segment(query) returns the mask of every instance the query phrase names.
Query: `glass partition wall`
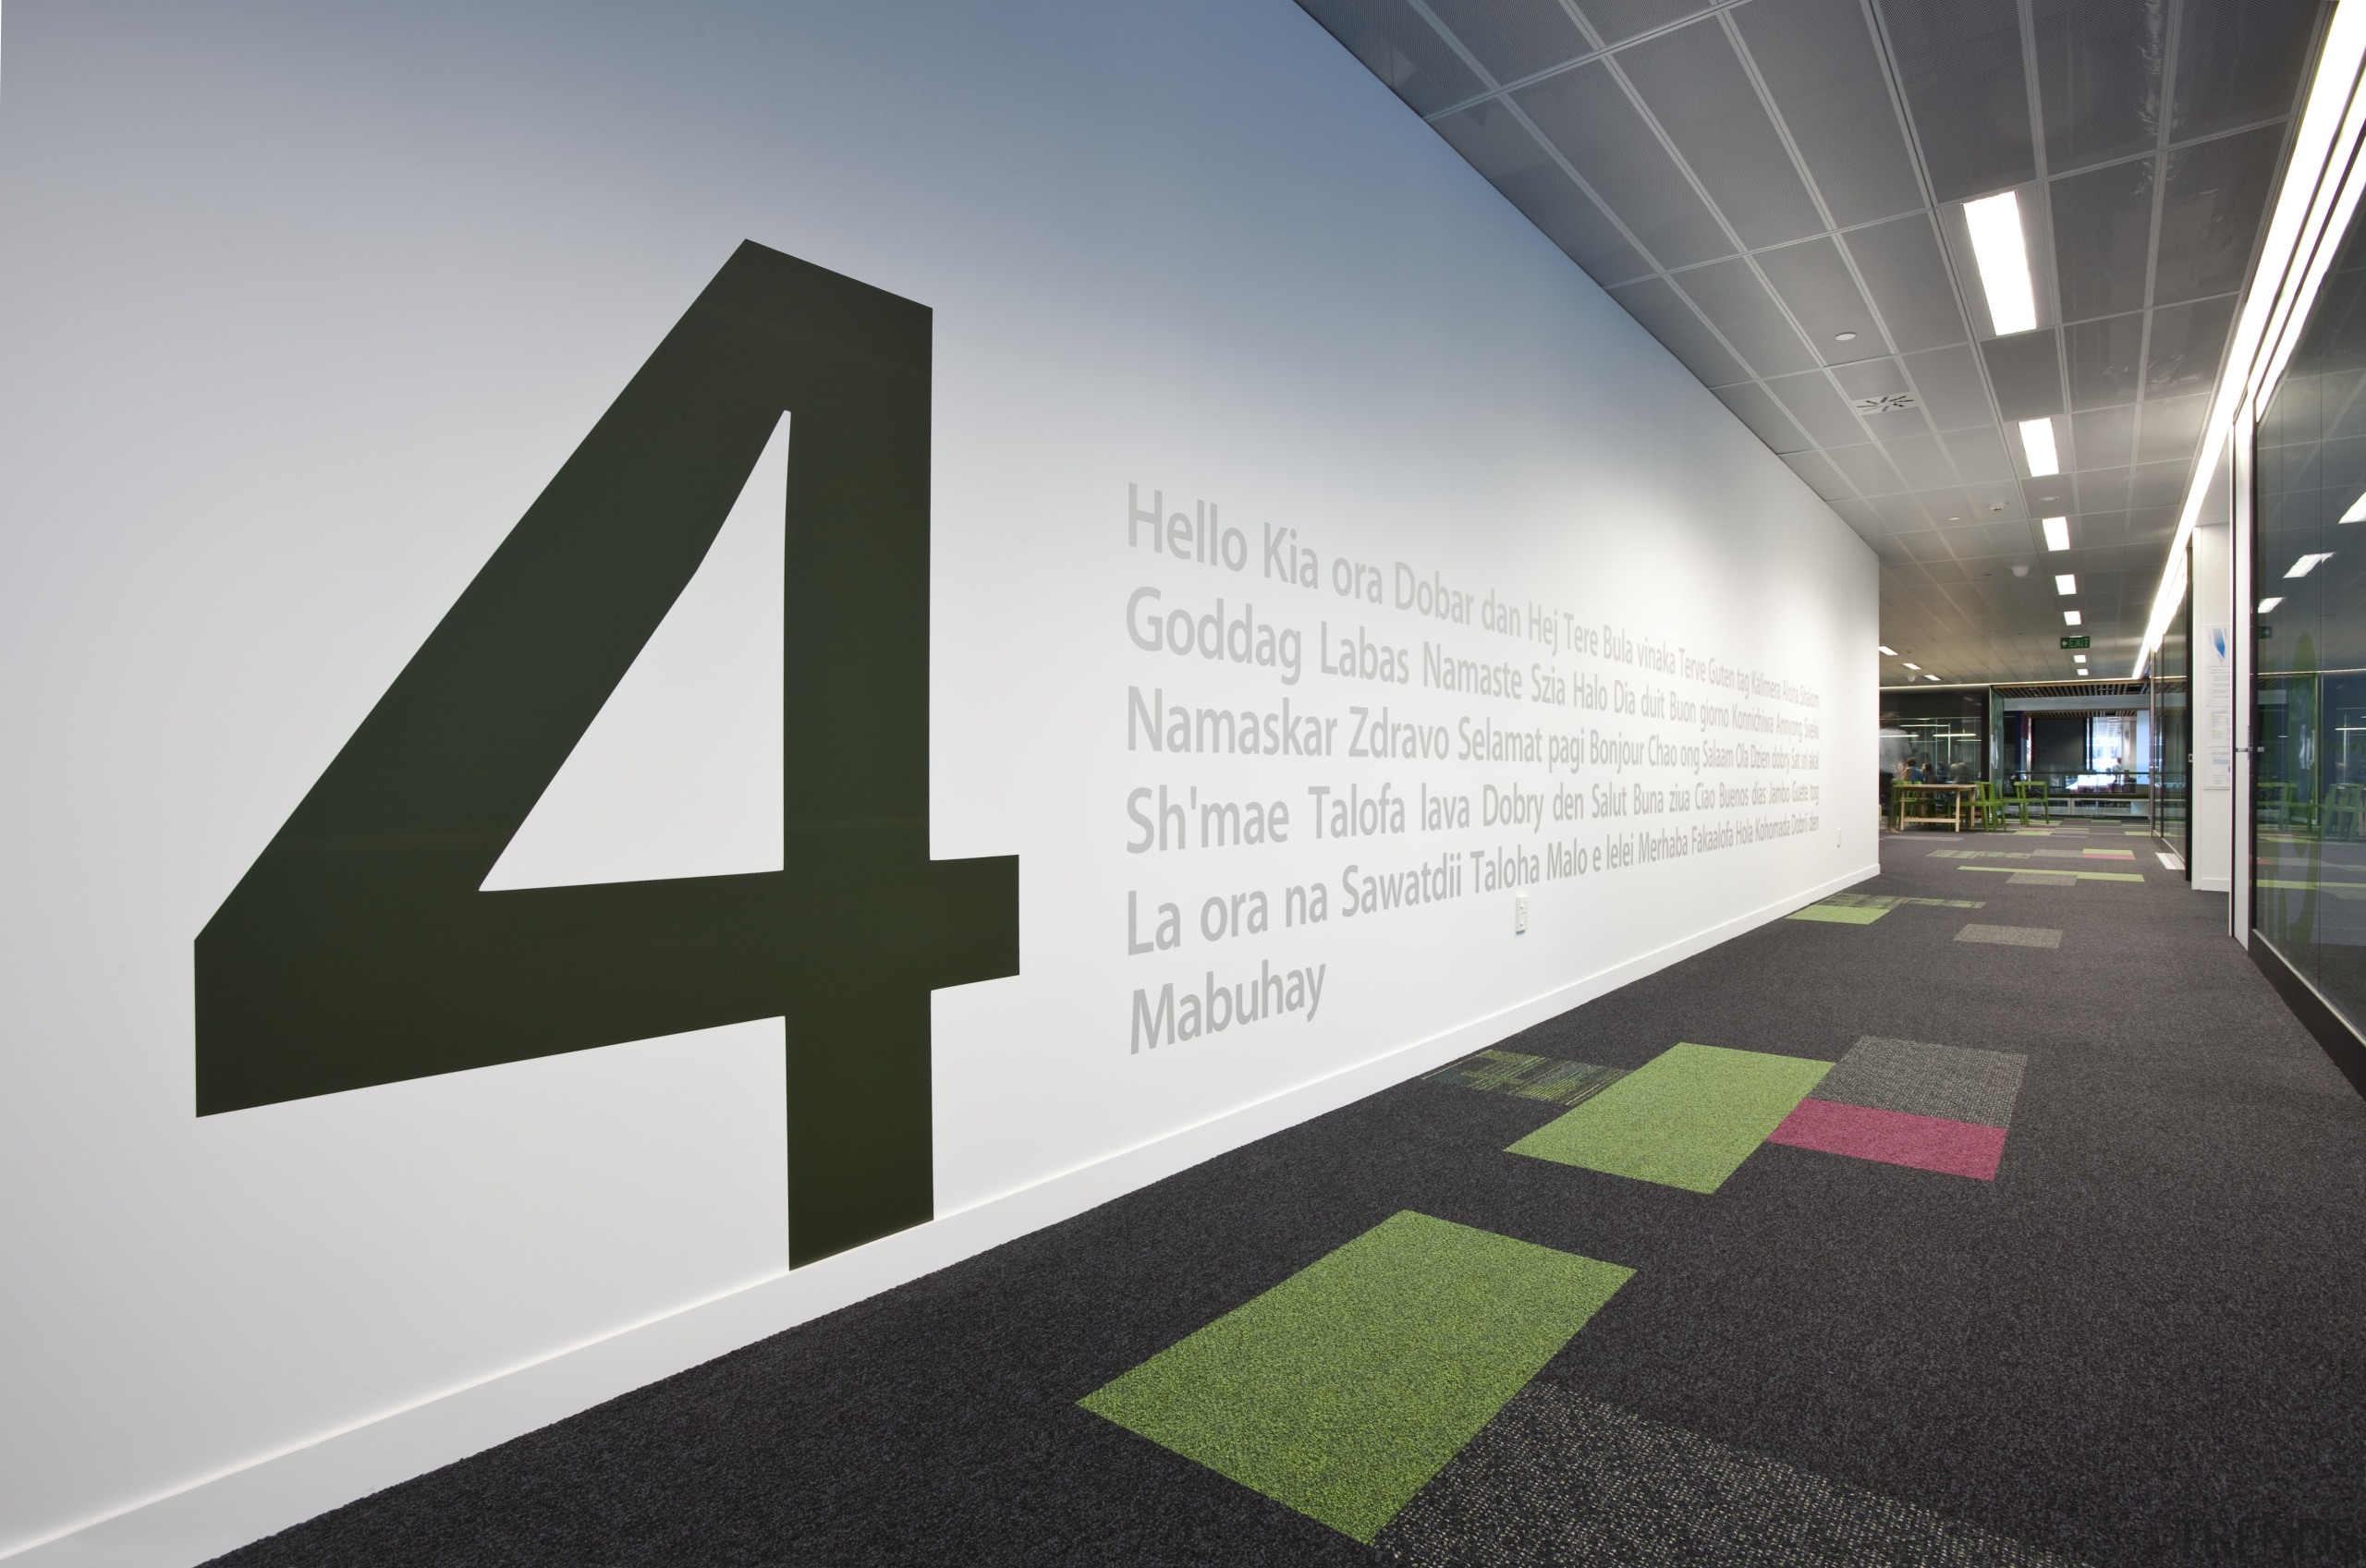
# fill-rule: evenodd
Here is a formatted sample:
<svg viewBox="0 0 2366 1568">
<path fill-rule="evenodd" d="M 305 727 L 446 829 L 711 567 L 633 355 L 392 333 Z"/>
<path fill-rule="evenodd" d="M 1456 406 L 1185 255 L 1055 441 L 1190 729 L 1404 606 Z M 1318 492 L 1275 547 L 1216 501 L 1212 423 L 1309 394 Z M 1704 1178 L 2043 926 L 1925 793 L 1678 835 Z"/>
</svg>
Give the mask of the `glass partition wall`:
<svg viewBox="0 0 2366 1568">
<path fill-rule="evenodd" d="M 1949 687 L 1922 690 L 1909 688 L 1882 690 L 1880 712 L 1881 760 L 1884 776 L 1895 776 L 1902 764 L 1911 760 L 1925 772 L 1956 782 L 1973 782 L 1987 776 L 1989 697 L 1985 687 Z"/>
<path fill-rule="evenodd" d="M 2187 881 L 2191 881 L 2191 833 L 2189 797 L 2192 760 L 2192 735 L 2190 716 L 2190 629 L 2192 614 L 2191 561 L 2189 544 L 2186 596 L 2182 611 L 2165 630 L 2153 662 L 2151 690 L 2152 735 L 2152 817 L 2155 834 L 2181 858 Z"/>
<path fill-rule="evenodd" d="M 2253 930 L 2357 1028 L 2366 1027 L 2366 222 L 2353 220 L 2289 364 L 2260 414 L 2254 439 L 2255 704 L 2253 713 Z"/>
</svg>

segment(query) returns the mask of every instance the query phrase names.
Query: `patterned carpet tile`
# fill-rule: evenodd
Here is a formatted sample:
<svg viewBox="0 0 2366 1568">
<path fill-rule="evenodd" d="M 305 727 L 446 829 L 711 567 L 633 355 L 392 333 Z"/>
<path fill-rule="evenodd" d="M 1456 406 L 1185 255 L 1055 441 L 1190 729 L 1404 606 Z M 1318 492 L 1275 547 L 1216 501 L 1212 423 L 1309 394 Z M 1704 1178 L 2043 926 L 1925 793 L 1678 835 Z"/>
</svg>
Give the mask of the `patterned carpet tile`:
<svg viewBox="0 0 2366 1568">
<path fill-rule="evenodd" d="M 1954 940 L 1958 942 L 2023 947 L 2055 949 L 2060 947 L 2063 932 L 2055 929 L 1974 923 L 1968 923 L 1957 933 Z"/>
<path fill-rule="evenodd" d="M 1491 1049 L 1479 1051 L 1426 1076 L 1428 1080 L 1567 1106 L 1579 1104 L 1624 1076 L 1627 1070 Z"/>
<path fill-rule="evenodd" d="M 2008 1126 L 2028 1062 L 2019 1054 L 1864 1036 L 1814 1088 L 1815 1098 L 1824 1101 L 2003 1128 Z"/>
<path fill-rule="evenodd" d="M 1418 1568 L 1544 1568 L 1570 1563 L 1614 1568 L 2076 1568 L 2070 1561 L 1996 1533 L 1953 1521 L 1925 1507 L 1847 1485 L 1543 1382 L 1523 1391 L 1381 1534 L 1375 1544 Z"/>
<path fill-rule="evenodd" d="M 2023 871 L 2002 866 L 1967 865 L 1957 868 L 1962 872 L 2010 872 L 2015 880 L 2031 876 L 2073 877 L 2079 880 L 2140 883 L 2145 880 L 2140 872 L 2048 868 L 2043 870 Z"/>
<path fill-rule="evenodd" d="M 2009 884 L 2058 887 L 2076 887 L 2079 879 L 2075 873 L 2065 871 L 2017 871 L 2008 880 Z M 1988 868 L 1964 868 L 1968 869 Z"/>
<path fill-rule="evenodd" d="M 2006 1128 L 1833 1102 L 1811 1098 L 1802 1101 L 1768 1139 L 1770 1143 L 1993 1182 L 1996 1174 L 2006 1136 Z"/>
<path fill-rule="evenodd" d="M 1631 1270 L 1405 1210 L 1086 1396 L 1083 1408 L 1366 1544 L 1631 1277 Z"/>
</svg>

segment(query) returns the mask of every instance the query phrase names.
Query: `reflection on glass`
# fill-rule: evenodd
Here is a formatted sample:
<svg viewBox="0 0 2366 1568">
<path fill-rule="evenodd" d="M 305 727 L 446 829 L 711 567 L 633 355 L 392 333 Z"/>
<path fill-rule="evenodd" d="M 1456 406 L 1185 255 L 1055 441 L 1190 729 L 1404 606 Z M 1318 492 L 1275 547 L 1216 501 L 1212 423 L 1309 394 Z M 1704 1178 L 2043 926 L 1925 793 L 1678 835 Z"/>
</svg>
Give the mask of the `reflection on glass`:
<svg viewBox="0 0 2366 1568">
<path fill-rule="evenodd" d="M 2062 694 L 2077 687 L 2036 686 L 2008 689 L 2002 723 L 2002 777 L 2010 791 L 2051 799 L 2051 811 L 2144 820 L 2153 805 L 2154 712 L 2143 687 L 2130 684 L 2116 706 L 2104 706 L 2104 699 Z"/>
<path fill-rule="evenodd" d="M 2185 607 L 2167 627 L 2154 659 L 2151 691 L 2153 731 L 2153 816 L 2155 833 L 2187 863 L 2191 859 L 2189 801 L 2192 743 L 2189 713 L 2191 591 L 2190 553 L 2189 549 Z"/>
<path fill-rule="evenodd" d="M 1882 808 L 1885 818 L 1893 818 L 1897 802 L 1892 793 L 1900 783 L 1938 784 L 1972 784 L 1986 777 L 1988 695 L 1983 687 L 1929 690 L 1884 690 L 1881 694 L 1879 734 Z M 1956 797 L 1911 796 L 1918 810 L 1953 812 Z"/>
<path fill-rule="evenodd" d="M 2259 419 L 2255 436 L 2255 579 L 2275 604 L 2257 616 L 2253 799 L 2254 930 L 2356 1025 L 2366 1021 L 2366 528 L 2348 521 L 2366 488 L 2366 223 L 2354 219 L 2290 363 Z"/>
</svg>

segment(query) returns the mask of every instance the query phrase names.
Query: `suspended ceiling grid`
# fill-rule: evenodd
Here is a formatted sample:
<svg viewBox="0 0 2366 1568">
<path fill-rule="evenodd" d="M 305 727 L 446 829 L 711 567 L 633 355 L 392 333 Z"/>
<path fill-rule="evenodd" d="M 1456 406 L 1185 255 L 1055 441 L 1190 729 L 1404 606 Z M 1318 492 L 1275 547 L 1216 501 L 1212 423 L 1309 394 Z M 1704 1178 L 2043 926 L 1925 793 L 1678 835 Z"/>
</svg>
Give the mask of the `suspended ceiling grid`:
<svg viewBox="0 0 2366 1568">
<path fill-rule="evenodd" d="M 1302 0 L 1299 2 L 1629 311 L 1868 541 L 1881 557 L 1884 681 L 1908 680 L 1907 660 L 1947 681 L 2059 678 L 2079 673 L 2059 638 L 2090 634 L 2097 673 L 2122 673 L 2140 644 L 2324 12 L 2318 0 Z M 1996 335 L 1969 245 L 1961 202 L 2010 188 L 2018 193 L 2039 313 L 2037 330 Z M 2052 417 L 2064 473 L 2031 478 L 2017 422 Z M 2037 519 L 2067 517 L 2071 548 L 2049 553 Z M 2076 596 L 2057 595 L 2055 574 L 2076 577 Z"/>
</svg>

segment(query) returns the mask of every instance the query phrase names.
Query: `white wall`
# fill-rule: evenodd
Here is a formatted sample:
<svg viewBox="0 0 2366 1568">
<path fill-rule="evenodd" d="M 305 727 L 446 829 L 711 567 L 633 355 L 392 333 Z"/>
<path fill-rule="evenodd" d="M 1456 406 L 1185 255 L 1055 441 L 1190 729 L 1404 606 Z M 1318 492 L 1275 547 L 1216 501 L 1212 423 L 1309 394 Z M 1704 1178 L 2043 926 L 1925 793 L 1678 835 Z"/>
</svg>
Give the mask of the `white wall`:
<svg viewBox="0 0 2366 1568">
<path fill-rule="evenodd" d="M 2235 696 L 2230 676 L 2221 689 L 2213 689 L 2213 629 L 2224 629 L 2232 653 L 2239 650 L 2239 632 L 2233 599 L 2232 523 L 2227 505 L 2232 463 L 2223 462 L 2191 540 L 2192 675 L 2190 696 L 2194 745 L 2190 869 L 2195 890 L 2226 893 L 2231 890 L 2234 858 L 2233 717 Z M 2213 774 L 2213 749 L 2226 754 L 2224 772 Z M 2212 744 L 2214 711 L 2224 735 L 2215 748 Z M 2223 777 L 2224 783 L 2213 788 L 2213 777 Z"/>
<path fill-rule="evenodd" d="M 9 6 L 0 128 L 0 609 L 8 836 L 0 890 L 0 1554 L 52 1540 L 47 1561 L 187 1562 L 945 1262 L 1497 1037 L 1872 870 L 1875 559 L 1781 464 L 1342 50 L 1286 0 L 1146 4 L 289 7 L 20 2 Z M 936 998 L 936 1222 L 785 1276 L 779 1026 L 752 1024 L 213 1116 L 192 1114 L 190 940 L 511 525 L 736 244 L 750 237 L 934 309 L 933 852 L 1021 857 L 1023 974 Z M 1776 683 L 1740 705 L 1786 724 L 1809 768 L 1645 769 L 1157 755 L 1126 748 L 1128 689 L 1163 687 L 1172 701 L 1351 713 L 1700 745 L 1770 736 L 1531 699 L 1534 678 L 1731 707 L 1729 687 L 1335 595 L 1341 559 L 1547 611 L 1553 625 Z M 1677 835 L 1788 820 L 1803 832 L 1616 868 L 1627 820 L 1486 826 L 1485 791 L 1580 795 L 1640 778 L 1653 788 L 1811 786 L 1814 802 L 1696 810 Z M 1321 1012 L 1134 1051 L 1131 998 L 1265 963 L 1323 969 Z M 1127 547 L 1128 487 L 1313 548 L 1324 586 L 1296 589 Z M 1244 603 L 1306 639 L 1303 677 L 1140 650 L 1122 613 L 1142 586 L 1196 612 Z M 1128 792 L 1160 785 L 1288 801 L 1297 825 L 1287 845 L 1128 856 Z M 1129 958 L 1125 908 L 1324 882 L 1325 924 Z M 1337 844 L 1311 835 L 1311 787 L 1469 796 L 1472 826 Z M 1433 906 L 1340 918 L 1342 875 L 1442 860 L 1464 869 L 1460 893 Z M 1532 887 L 1528 933 L 1514 935 L 1513 894 L 1473 888 L 1481 858 L 1559 840 L 1588 869 Z M 1322 625 L 1408 650 L 1412 687 L 1324 675 L 1312 643 Z M 1423 639 L 1522 672 L 1522 700 L 1423 689 Z"/>
</svg>

